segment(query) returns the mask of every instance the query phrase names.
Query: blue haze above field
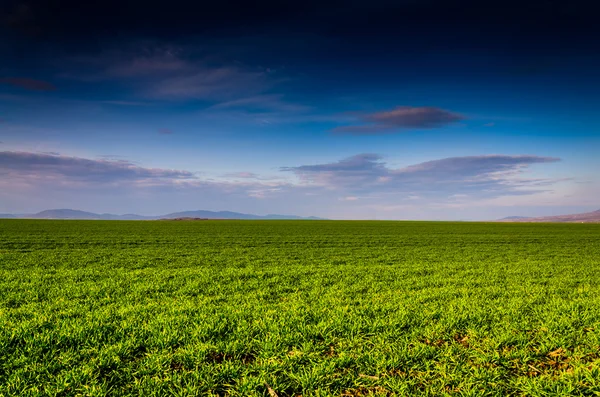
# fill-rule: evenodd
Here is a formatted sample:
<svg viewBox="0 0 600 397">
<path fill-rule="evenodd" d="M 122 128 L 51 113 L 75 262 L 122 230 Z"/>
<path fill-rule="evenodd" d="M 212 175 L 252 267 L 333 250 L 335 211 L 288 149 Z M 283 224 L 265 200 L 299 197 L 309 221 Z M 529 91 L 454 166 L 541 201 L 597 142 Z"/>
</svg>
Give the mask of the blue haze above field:
<svg viewBox="0 0 600 397">
<path fill-rule="evenodd" d="M 31 214 L 51 208 L 76 208 L 95 213 L 130 213 L 145 217 L 197 208 L 263 216 L 273 213 L 341 219 L 401 219 L 486 220 L 520 215 L 536 217 L 594 211 L 600 204 L 600 124 L 598 119 L 600 54 L 596 51 L 600 31 L 587 2 L 526 7 L 512 0 L 495 5 L 472 2 L 352 2 L 342 7 L 334 2 L 306 2 L 285 7 L 275 2 L 262 2 L 251 9 L 238 5 L 139 2 L 135 0 L 94 4 L 65 1 L 58 16 L 48 1 L 10 1 L 1 7 L 0 75 L 0 212 L 12 214 Z"/>
</svg>

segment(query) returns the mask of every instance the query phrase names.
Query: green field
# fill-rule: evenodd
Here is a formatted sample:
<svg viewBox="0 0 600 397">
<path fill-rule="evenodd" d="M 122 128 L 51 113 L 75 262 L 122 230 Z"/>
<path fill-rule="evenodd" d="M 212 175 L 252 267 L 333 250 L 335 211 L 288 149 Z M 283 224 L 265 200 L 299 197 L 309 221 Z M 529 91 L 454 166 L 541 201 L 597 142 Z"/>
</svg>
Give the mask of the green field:
<svg viewBox="0 0 600 397">
<path fill-rule="evenodd" d="M 504 396 L 600 395 L 600 224 L 540 224 L 329 221 L 75 221 L 0 220 L 0 396 L 61 395 L 193 396 L 198 395 L 243 396 L 485 395 Z"/>
</svg>

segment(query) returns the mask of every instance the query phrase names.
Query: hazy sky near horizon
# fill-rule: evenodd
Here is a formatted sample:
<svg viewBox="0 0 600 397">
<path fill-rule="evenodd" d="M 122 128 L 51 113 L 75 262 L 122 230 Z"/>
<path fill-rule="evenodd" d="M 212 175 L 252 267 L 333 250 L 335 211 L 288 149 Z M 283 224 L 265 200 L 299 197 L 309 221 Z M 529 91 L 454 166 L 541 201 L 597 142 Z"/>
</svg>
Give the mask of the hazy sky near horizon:
<svg viewBox="0 0 600 397">
<path fill-rule="evenodd" d="M 492 219 L 513 215 L 551 215 L 600 209 L 600 124 L 598 120 L 600 96 L 600 29 L 589 1 L 475 1 L 409 0 L 268 2 L 193 2 L 33 0 L 3 2 L 0 6 L 0 178 L 0 213 L 28 213 L 53 208 L 70 208 L 96 212 L 154 214 L 197 209 L 234 211 L 259 214 L 277 213 L 345 219 Z"/>
</svg>

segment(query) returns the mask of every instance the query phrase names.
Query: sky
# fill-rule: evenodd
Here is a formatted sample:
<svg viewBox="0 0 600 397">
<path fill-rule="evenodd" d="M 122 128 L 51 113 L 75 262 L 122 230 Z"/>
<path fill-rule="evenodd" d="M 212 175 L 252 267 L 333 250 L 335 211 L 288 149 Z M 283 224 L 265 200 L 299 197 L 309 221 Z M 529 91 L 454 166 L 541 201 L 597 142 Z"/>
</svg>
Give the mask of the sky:
<svg viewBox="0 0 600 397">
<path fill-rule="evenodd" d="M 600 209 L 600 72 L 600 25 L 589 1 L 466 1 L 418 0 L 206 2 L 120 0 L 116 1 L 7 0 L 0 5 L 0 213 L 31 213 L 54 208 L 68 208 L 101 213 L 156 215 L 185 210 L 225 210 L 263 215 L 274 213 L 342 219 L 488 220 L 511 216 L 546 216 Z"/>
</svg>

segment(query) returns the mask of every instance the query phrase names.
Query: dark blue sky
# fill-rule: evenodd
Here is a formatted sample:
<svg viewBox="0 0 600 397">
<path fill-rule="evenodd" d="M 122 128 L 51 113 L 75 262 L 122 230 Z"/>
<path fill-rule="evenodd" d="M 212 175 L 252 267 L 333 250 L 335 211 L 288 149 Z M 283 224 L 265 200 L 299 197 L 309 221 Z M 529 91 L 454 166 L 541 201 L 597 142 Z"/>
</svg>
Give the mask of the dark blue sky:
<svg viewBox="0 0 600 397">
<path fill-rule="evenodd" d="M 233 1 L 214 3 L 131 1 L 87 2 L 35 0 L 2 2 L 0 15 L 0 105 L 0 212 L 31 212 L 58 206 L 101 212 L 156 214 L 191 209 L 228 210 L 258 213 L 288 213 L 336 218 L 426 219 L 488 219 L 510 215 L 539 215 L 591 210 L 599 208 L 600 133 L 597 119 L 600 87 L 600 29 L 589 2 L 527 1 L 477 2 L 471 1 L 267 2 L 249 4 Z"/>
</svg>

